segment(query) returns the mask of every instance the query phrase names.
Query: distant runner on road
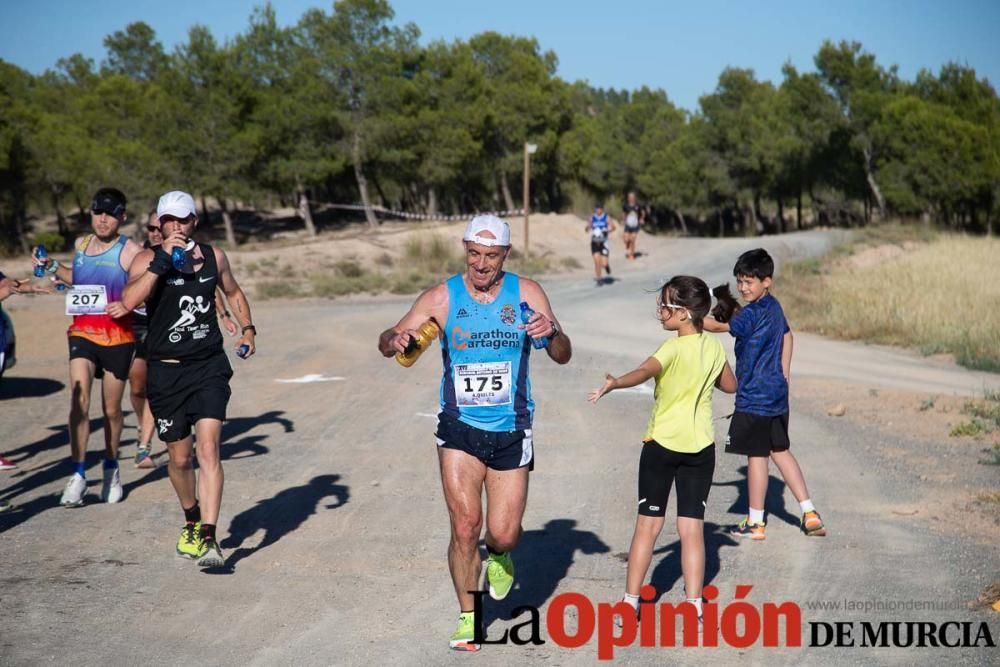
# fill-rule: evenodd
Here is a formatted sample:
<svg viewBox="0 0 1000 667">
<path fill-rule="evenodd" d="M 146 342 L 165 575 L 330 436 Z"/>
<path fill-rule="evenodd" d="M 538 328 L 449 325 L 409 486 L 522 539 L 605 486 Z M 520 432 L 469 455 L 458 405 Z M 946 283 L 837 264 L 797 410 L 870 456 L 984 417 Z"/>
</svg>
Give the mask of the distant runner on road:
<svg viewBox="0 0 1000 667">
<path fill-rule="evenodd" d="M 617 229 L 614 220 L 609 219 L 608 214 L 604 211 L 603 204 L 597 204 L 589 222 L 585 229 L 591 236 L 591 252 L 594 264 L 596 286 L 604 285 L 604 278 L 602 270 L 610 276 L 611 272 L 609 261 L 609 235 Z"/>
<path fill-rule="evenodd" d="M 636 239 L 641 226 L 645 223 L 646 212 L 643 206 L 638 203 L 635 191 L 628 192 L 626 201 L 623 206 L 624 228 L 623 237 L 626 248 L 626 259 L 633 260 L 636 258 Z"/>
</svg>

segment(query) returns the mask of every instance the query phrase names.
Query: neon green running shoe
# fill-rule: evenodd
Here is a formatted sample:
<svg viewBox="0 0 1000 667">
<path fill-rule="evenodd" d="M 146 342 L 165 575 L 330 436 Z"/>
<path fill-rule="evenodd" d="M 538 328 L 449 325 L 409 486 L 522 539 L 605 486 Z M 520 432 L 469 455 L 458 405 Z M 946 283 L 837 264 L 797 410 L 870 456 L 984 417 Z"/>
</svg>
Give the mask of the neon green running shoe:
<svg viewBox="0 0 1000 667">
<path fill-rule="evenodd" d="M 458 629 L 451 636 L 449 642 L 449 646 L 452 650 L 473 652 L 477 651 L 481 648 L 479 644 L 473 643 L 475 635 L 475 616 L 473 612 L 464 612 L 460 614 Z"/>
<path fill-rule="evenodd" d="M 499 555 L 489 554 L 487 561 L 487 576 L 489 583 L 489 592 L 492 599 L 502 600 L 509 594 L 514 582 L 514 565 L 509 552 Z"/>
<path fill-rule="evenodd" d="M 176 546 L 176 551 L 179 556 L 193 560 L 199 558 L 205 548 L 200 534 L 201 530 L 201 522 L 196 523 L 186 523 L 182 530 Z"/>
</svg>

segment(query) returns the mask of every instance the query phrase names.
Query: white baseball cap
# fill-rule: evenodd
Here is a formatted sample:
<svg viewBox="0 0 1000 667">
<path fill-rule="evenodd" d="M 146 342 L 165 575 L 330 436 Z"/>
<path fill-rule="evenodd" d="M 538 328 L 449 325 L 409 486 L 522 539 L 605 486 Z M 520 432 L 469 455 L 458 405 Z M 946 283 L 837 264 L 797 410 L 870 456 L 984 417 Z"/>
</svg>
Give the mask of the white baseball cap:
<svg viewBox="0 0 1000 667">
<path fill-rule="evenodd" d="M 156 211 L 158 216 L 162 216 L 166 215 L 175 217 L 179 219 L 185 219 L 192 215 L 196 215 L 196 209 L 194 199 L 190 194 L 180 191 L 172 191 L 164 194 L 159 199 Z"/>
<path fill-rule="evenodd" d="M 486 246 L 511 246 L 510 229 L 507 222 L 492 214 L 475 216 L 468 224 L 464 233 L 463 240 Z M 484 232 L 489 232 L 493 238 L 480 235 Z"/>
</svg>

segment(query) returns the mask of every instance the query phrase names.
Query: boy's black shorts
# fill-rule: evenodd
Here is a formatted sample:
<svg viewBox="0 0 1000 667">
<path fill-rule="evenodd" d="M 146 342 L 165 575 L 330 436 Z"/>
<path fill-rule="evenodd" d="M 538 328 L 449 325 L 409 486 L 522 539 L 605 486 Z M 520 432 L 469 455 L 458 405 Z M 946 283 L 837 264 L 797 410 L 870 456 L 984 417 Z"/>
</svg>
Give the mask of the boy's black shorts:
<svg viewBox="0 0 1000 667">
<path fill-rule="evenodd" d="M 438 447 L 460 450 L 477 458 L 489 468 L 500 471 L 511 470 L 527 466 L 530 472 L 534 467 L 532 429 L 498 432 L 485 431 L 471 426 L 443 412 L 439 416 L 438 428 L 435 434 Z"/>
<path fill-rule="evenodd" d="M 671 487 L 676 481 L 677 497 L 677 516 L 703 520 L 714 473 L 716 448 L 713 444 L 695 453 L 684 453 L 666 449 L 654 441 L 646 441 L 643 447 L 640 459 L 638 481 L 638 515 L 664 517 Z"/>
<path fill-rule="evenodd" d="M 77 358 L 87 359 L 95 364 L 95 378 L 101 379 L 106 371 L 111 373 L 117 380 L 127 381 L 135 349 L 135 343 L 128 343 L 110 346 L 100 345 L 81 336 L 69 336 L 68 339 L 70 360 Z"/>
<path fill-rule="evenodd" d="M 731 421 L 725 451 L 746 456 L 768 456 L 775 451 L 783 451 L 789 449 L 790 445 L 788 433 L 788 413 L 775 416 L 763 416 L 739 412 L 734 412 Z"/>
<path fill-rule="evenodd" d="M 147 395 L 160 440 L 167 443 L 182 440 L 191 434 L 192 427 L 199 419 L 208 418 L 224 421 L 231 392 L 229 381 L 233 374 L 232 368 L 226 354 L 221 352 L 207 359 L 193 362 L 171 363 L 155 360 L 148 361 Z"/>
</svg>

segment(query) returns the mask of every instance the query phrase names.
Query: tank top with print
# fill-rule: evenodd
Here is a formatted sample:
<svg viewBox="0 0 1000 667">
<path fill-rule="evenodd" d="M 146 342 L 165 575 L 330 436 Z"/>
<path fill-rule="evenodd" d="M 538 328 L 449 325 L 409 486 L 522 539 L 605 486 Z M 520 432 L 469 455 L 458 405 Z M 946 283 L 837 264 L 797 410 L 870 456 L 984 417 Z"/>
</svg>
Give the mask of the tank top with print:
<svg viewBox="0 0 1000 667">
<path fill-rule="evenodd" d="M 119 235 L 118 241 L 109 249 L 97 255 L 87 255 L 86 250 L 95 237 L 92 233 L 86 237 L 74 255 L 72 270 L 73 286 L 100 285 L 104 286 L 108 303 L 121 300 L 124 288 L 128 280 L 128 271 L 121 266 L 121 254 L 127 242 L 127 236 Z M 97 314 L 75 315 L 67 335 L 85 338 L 100 346 L 111 346 L 125 344 L 134 342 L 132 313 L 119 318 L 113 318 L 107 314 Z"/>
<path fill-rule="evenodd" d="M 606 240 L 609 228 L 608 215 L 606 212 L 598 216 L 596 213 L 591 215 L 591 231 L 592 241 L 599 242 Z"/>
<path fill-rule="evenodd" d="M 440 390 L 440 405 L 443 412 L 473 427 L 492 432 L 503 432 L 530 429 L 534 408 L 529 377 L 529 356 L 532 346 L 524 330 L 518 328 L 520 295 L 519 276 L 508 272 L 503 276 L 500 290 L 492 303 L 484 304 L 475 301 L 468 292 L 461 273 L 447 280 L 449 309 L 442 340 L 443 375 Z"/>
<path fill-rule="evenodd" d="M 218 325 L 215 303 L 215 293 L 218 282 L 218 268 L 213 248 L 206 244 L 198 244 L 205 261 L 197 272 L 185 273 L 173 268 L 159 278 L 153 291 L 145 302 L 149 321 L 147 339 L 148 358 L 152 360 L 164 360 L 195 361 L 209 358 L 223 351 L 223 341 L 221 331 Z"/>
</svg>

